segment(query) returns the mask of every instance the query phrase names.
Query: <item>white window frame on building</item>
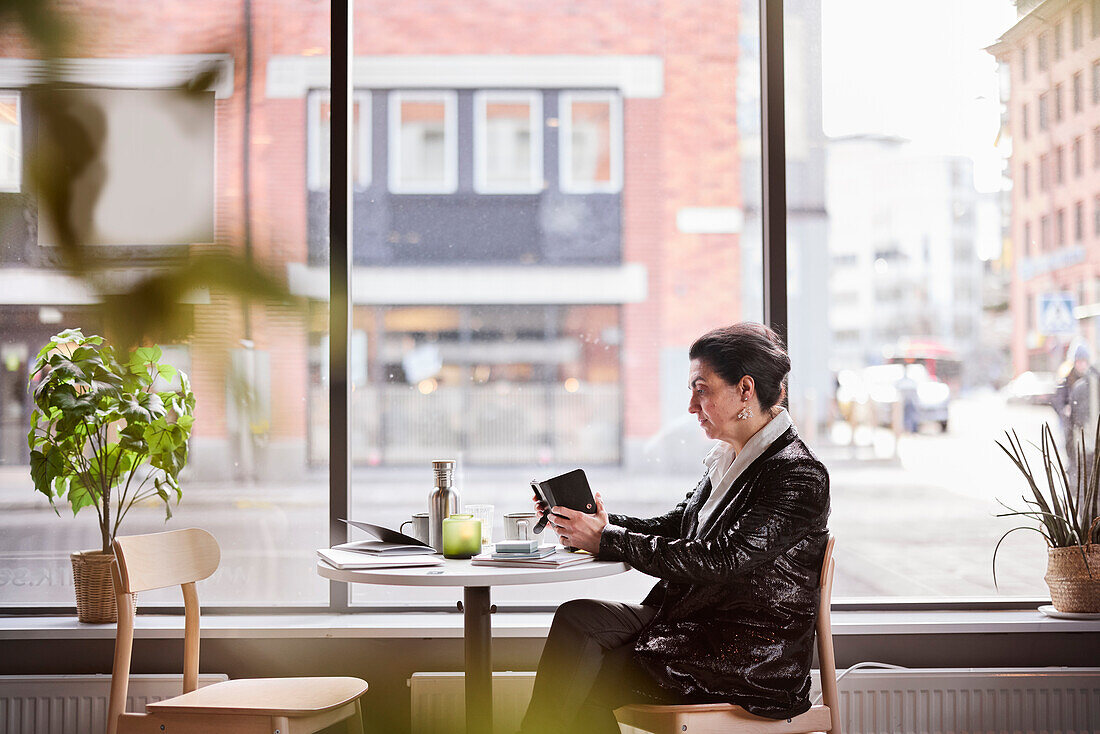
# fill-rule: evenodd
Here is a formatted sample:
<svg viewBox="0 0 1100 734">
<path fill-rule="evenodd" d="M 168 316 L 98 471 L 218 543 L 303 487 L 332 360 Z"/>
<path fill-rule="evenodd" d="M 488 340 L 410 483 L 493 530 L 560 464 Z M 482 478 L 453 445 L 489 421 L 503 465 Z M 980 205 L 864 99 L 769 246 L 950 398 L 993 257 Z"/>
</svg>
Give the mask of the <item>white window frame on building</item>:
<svg viewBox="0 0 1100 734">
<path fill-rule="evenodd" d="M 22 143 L 22 111 L 21 96 L 19 92 L 7 90 L 0 92 L 0 101 L 14 101 L 15 117 L 14 124 L 0 124 L 0 192 L 11 193 L 18 193 L 22 191 L 22 170 L 23 166 Z"/>
<path fill-rule="evenodd" d="M 451 194 L 458 190 L 458 148 L 457 93 L 452 90 L 394 90 L 388 94 L 388 186 L 391 193 L 400 194 Z M 403 101 L 432 102 L 442 102 L 444 106 L 444 168 L 442 181 L 438 185 L 402 182 L 401 133 L 401 106 Z"/>
<path fill-rule="evenodd" d="M 327 191 L 329 187 L 329 176 L 325 166 L 328 158 L 321 149 L 321 105 L 330 100 L 330 92 L 326 90 L 316 90 L 309 93 L 307 100 L 307 143 L 309 147 L 309 154 L 307 158 L 307 185 L 310 191 Z M 354 181 L 357 188 L 366 189 L 372 182 L 372 156 L 371 93 L 367 91 L 355 91 L 353 97 L 358 116 L 354 123 L 355 127 L 356 160 L 357 168 Z"/>
<path fill-rule="evenodd" d="M 543 110 L 541 93 L 530 90 L 482 90 L 474 94 L 474 187 L 478 194 L 531 194 L 540 192 L 544 186 L 543 163 Z M 488 105 L 497 102 L 527 104 L 529 108 L 529 175 L 527 181 L 519 183 L 489 180 L 488 160 L 490 149 L 487 112 Z"/>
<path fill-rule="evenodd" d="M 616 193 L 621 190 L 623 177 L 623 140 L 622 103 L 620 95 L 613 92 L 591 91 L 571 91 L 559 93 L 559 165 L 560 187 L 563 192 L 580 194 L 601 193 Z M 575 101 L 594 102 L 606 101 L 609 106 L 609 129 L 610 180 L 606 182 L 579 182 L 573 180 L 572 167 L 572 106 Z"/>
</svg>

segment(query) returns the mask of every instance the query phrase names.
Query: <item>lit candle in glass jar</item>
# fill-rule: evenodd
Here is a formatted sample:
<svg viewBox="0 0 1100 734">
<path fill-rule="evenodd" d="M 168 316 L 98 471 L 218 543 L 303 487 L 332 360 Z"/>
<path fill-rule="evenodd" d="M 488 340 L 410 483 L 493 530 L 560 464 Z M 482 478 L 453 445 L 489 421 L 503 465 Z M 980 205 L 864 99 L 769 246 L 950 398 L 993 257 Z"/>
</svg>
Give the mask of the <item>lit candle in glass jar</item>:
<svg viewBox="0 0 1100 734">
<path fill-rule="evenodd" d="M 469 558 L 481 551 L 481 521 L 469 514 L 455 514 L 443 519 L 443 553 L 445 558 Z"/>
</svg>

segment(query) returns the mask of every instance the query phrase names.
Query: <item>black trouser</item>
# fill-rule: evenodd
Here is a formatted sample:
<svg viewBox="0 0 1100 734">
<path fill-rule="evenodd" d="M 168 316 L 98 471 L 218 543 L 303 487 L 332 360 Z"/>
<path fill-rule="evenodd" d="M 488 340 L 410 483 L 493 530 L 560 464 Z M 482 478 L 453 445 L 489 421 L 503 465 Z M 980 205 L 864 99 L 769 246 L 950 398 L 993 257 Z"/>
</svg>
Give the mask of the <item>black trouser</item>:
<svg viewBox="0 0 1100 734">
<path fill-rule="evenodd" d="M 665 703 L 679 702 L 673 695 L 660 689 L 652 678 L 634 660 L 632 642 L 657 611 L 653 607 L 585 599 L 566 602 L 558 608 L 541 657 L 530 704 L 524 718 L 521 731 L 526 734 L 619 734 L 620 730 L 612 713 L 615 708 L 632 702 Z"/>
</svg>

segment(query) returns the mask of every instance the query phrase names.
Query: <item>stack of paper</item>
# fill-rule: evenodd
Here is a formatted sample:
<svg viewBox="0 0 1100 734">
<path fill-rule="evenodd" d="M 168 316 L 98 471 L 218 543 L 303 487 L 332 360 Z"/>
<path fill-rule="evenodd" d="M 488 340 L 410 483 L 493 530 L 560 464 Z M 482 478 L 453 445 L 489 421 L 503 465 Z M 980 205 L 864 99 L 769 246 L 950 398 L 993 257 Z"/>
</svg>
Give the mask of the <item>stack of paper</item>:
<svg viewBox="0 0 1100 734">
<path fill-rule="evenodd" d="M 338 569 L 346 570 L 443 565 L 443 558 L 433 555 L 382 555 L 345 550 L 337 548 L 326 548 L 316 550 L 317 555 L 328 564 Z"/>
<path fill-rule="evenodd" d="M 594 556 L 583 552 L 573 553 L 557 547 L 550 555 L 525 559 L 521 558 L 499 558 L 498 554 L 484 553 L 473 557 L 472 565 L 507 567 L 548 568 L 561 568 L 595 560 Z"/>
<path fill-rule="evenodd" d="M 382 555 L 403 555 L 430 554 L 434 553 L 434 548 L 424 545 L 416 545 L 378 540 L 363 540 L 349 542 L 333 546 L 334 549 Z"/>
<path fill-rule="evenodd" d="M 503 551 L 498 550 L 491 553 L 491 558 L 499 559 L 527 560 L 544 558 L 554 553 L 556 549 L 555 546 L 546 545 L 535 548 L 529 552 Z"/>
</svg>

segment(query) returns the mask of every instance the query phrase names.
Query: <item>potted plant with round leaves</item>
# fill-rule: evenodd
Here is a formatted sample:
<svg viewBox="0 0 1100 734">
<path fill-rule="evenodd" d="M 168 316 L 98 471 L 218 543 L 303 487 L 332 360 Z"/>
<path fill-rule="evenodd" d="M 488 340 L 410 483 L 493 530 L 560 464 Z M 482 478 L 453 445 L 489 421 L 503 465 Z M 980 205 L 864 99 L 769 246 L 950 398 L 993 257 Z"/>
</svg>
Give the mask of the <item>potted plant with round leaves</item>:
<svg viewBox="0 0 1100 734">
<path fill-rule="evenodd" d="M 1084 432 L 1070 449 L 1077 452 L 1076 476 L 1071 479 L 1064 465 L 1049 425 L 1044 423 L 1039 447 L 1041 462 L 1036 471 L 1032 469 L 1019 438 L 1015 433 L 1006 433 L 1007 445 L 997 443 L 1023 475 L 1031 492 L 1021 497 L 1025 509 L 1015 509 L 1001 503 L 1009 512 L 997 515 L 1029 518 L 1034 524 L 1014 527 L 1002 536 L 993 551 L 994 581 L 996 585 L 995 563 L 997 551 L 1006 536 L 1018 530 L 1032 530 L 1041 534 L 1047 543 L 1048 563 L 1044 578 L 1050 590 L 1053 605 L 1057 611 L 1065 613 L 1100 613 L 1100 475 L 1100 451 L 1093 450 L 1090 465 L 1086 454 Z M 1100 420 L 1092 446 L 1100 448 Z"/>
<path fill-rule="evenodd" d="M 161 361 L 163 351 L 157 346 L 135 348 L 123 361 L 117 358 L 114 350 L 101 336 L 86 336 L 77 328 L 58 333 L 38 354 L 30 380 L 36 386 L 28 436 L 31 473 L 35 489 L 45 495 L 59 515 L 57 501 L 67 502 L 74 515 L 91 506 L 98 516 L 102 548 L 71 554 L 79 620 L 93 622 L 111 622 L 117 619 L 109 564 L 113 562 L 112 543 L 124 518 L 137 502 L 161 500 L 169 520 L 173 495 L 177 504 L 183 496 L 178 477 L 186 462 L 195 402 L 186 374 Z"/>
</svg>

